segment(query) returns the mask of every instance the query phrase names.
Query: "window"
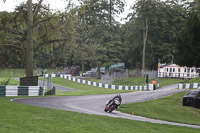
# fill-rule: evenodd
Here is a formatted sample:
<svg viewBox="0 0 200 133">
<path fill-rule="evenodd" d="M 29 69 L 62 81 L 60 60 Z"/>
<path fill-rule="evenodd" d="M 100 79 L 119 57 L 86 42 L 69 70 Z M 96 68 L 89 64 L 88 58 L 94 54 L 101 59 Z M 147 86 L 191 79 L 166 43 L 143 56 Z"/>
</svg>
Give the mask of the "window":
<svg viewBox="0 0 200 133">
<path fill-rule="evenodd" d="M 175 68 L 173 68 L 173 72 L 175 72 Z"/>
</svg>

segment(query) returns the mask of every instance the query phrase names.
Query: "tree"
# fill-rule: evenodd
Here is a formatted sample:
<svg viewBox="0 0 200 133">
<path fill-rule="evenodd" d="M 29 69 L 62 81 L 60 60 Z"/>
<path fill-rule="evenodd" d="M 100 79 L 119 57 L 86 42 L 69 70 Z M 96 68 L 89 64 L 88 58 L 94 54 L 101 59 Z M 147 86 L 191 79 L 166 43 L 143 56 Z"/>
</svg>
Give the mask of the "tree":
<svg viewBox="0 0 200 133">
<path fill-rule="evenodd" d="M 33 76 L 33 28 L 32 30 L 33 26 L 33 15 L 36 15 L 37 14 L 39 9 L 40 9 L 41 4 L 43 0 L 40 0 L 33 14 L 32 13 L 32 0 L 27 0 L 28 9 L 27 12 L 27 46 L 26 51 L 27 49 L 26 58 L 26 75 L 27 77 L 32 76 Z M 7 0 L 3 0 L 4 2 Z"/>
<path fill-rule="evenodd" d="M 125 35 L 125 44 L 128 53 L 134 53 L 134 55 L 130 55 L 126 57 L 129 63 L 136 67 L 140 66 L 143 70 L 144 66 L 144 56 L 145 58 L 145 69 L 157 69 L 157 59 L 160 58 L 162 62 L 170 62 L 172 58 L 173 52 L 174 47 L 176 42 L 178 32 L 181 30 L 186 13 L 184 8 L 176 1 L 171 1 L 161 2 L 157 0 L 149 0 L 145 1 L 146 7 L 144 5 L 143 1 L 138 1 L 134 7 L 133 6 L 133 11 L 130 15 L 129 13 L 130 21 L 124 25 Z M 138 60 L 142 58 L 142 62 Z M 144 23 L 144 25 L 141 24 Z M 146 45 L 145 43 L 146 40 Z"/>
<path fill-rule="evenodd" d="M 192 66 L 199 67 L 200 65 L 200 61 L 199 63 L 200 57 L 200 53 L 199 55 L 200 47 L 200 37 L 199 39 L 200 31 L 200 2 L 198 1 L 194 3 L 191 3 L 192 7 L 193 8 L 190 8 L 184 28 L 179 35 L 178 41 L 177 41 L 175 58 L 177 63 L 183 66 L 185 66 L 194 67 Z"/>
<path fill-rule="evenodd" d="M 27 46 L 26 51 L 27 49 L 26 62 L 26 77 L 34 76 L 33 75 L 33 28 L 32 30 L 33 26 L 33 21 L 32 6 L 32 0 L 28 0 L 27 3 L 28 7 L 27 14 L 27 28 L 28 26 L 27 31 Z"/>
<path fill-rule="evenodd" d="M 112 64 L 117 62 L 120 60 L 118 55 L 119 55 L 118 51 L 121 44 L 120 41 L 121 41 L 118 34 L 116 34 L 118 27 L 119 29 L 119 24 L 114 20 L 114 16 L 123 11 L 124 1 L 120 0 L 115 0 L 111 2 L 106 0 L 85 0 L 87 1 L 82 1 L 81 4 L 85 7 L 85 11 L 82 15 L 82 19 L 84 20 L 81 21 L 85 27 L 84 29 L 85 31 L 85 38 L 87 38 L 85 43 L 88 45 L 97 45 L 93 48 L 96 48 L 96 54 L 95 59 L 92 60 L 95 61 L 98 66 L 99 69 L 101 65 L 106 66 L 108 66 L 107 67 Z"/>
<path fill-rule="evenodd" d="M 41 62 L 40 59 L 42 60 L 43 57 L 37 58 L 37 55 L 45 55 L 51 52 L 51 55 L 53 50 L 57 50 L 64 51 L 62 52 L 58 52 L 60 54 L 55 54 L 56 59 L 52 58 L 50 55 L 50 59 L 56 61 L 51 65 L 55 64 L 59 65 L 60 64 L 56 62 L 60 60 L 60 59 L 65 57 L 65 55 L 61 55 L 67 53 L 67 54 L 71 54 L 75 44 L 74 34 L 75 34 L 73 23 L 74 19 L 74 15 L 71 10 L 63 13 L 58 12 L 52 13 L 48 6 L 44 5 L 41 5 L 40 9 L 41 10 L 36 12 L 37 6 L 39 5 L 35 4 L 32 4 L 36 16 L 33 17 L 34 20 L 32 26 L 33 24 L 32 29 L 34 30 L 33 39 L 34 44 L 33 49 L 34 53 L 37 52 L 35 56 L 34 54 L 35 60 L 33 60 L 33 66 L 36 66 L 36 63 Z M 0 13 L 0 34 L 5 37 L 1 38 L 0 39 L 0 46 L 5 46 L 1 48 L 4 48 L 9 47 L 9 48 L 21 50 L 21 52 L 24 56 L 27 46 L 26 47 L 27 33 L 27 22 L 26 24 L 27 17 L 26 19 L 27 13 L 27 4 L 23 3 L 18 7 L 16 7 L 15 11 L 11 13 L 3 12 L 2 15 Z M 38 51 L 42 52 L 44 54 L 38 54 Z M 69 48 L 69 52 L 63 50 L 65 50 L 66 49 Z M 50 66 L 48 63 L 46 66 Z M 52 61 L 48 61 L 46 63 L 50 62 Z M 23 64 L 23 61 L 20 63 Z M 65 49 L 63 48 L 66 47 Z"/>
<path fill-rule="evenodd" d="M 137 16 L 137 20 L 143 25 L 141 25 L 143 40 L 143 45 L 142 60 L 142 70 L 145 70 L 145 60 L 146 46 L 147 40 L 149 29 L 149 15 L 152 14 L 152 7 L 151 5 L 152 1 L 150 0 L 139 0 L 135 5 L 133 8 L 134 12 L 132 14 L 133 16 Z"/>
</svg>

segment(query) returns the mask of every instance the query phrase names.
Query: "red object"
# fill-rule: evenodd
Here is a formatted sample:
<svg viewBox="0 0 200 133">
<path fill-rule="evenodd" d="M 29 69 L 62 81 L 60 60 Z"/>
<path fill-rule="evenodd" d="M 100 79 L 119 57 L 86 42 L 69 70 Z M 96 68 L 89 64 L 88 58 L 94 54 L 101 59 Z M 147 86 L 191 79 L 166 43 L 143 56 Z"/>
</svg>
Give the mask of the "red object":
<svg viewBox="0 0 200 133">
<path fill-rule="evenodd" d="M 134 112 L 132 112 L 132 115 L 134 115 Z"/>
<path fill-rule="evenodd" d="M 156 82 L 154 79 L 152 83 L 153 84 L 154 84 L 155 86 Z"/>
</svg>

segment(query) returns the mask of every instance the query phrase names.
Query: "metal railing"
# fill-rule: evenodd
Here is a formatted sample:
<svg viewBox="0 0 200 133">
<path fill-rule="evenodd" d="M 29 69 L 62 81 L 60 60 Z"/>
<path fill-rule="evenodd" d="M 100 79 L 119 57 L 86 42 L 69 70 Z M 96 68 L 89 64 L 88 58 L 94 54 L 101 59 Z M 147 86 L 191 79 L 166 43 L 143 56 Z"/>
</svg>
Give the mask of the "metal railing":
<svg viewBox="0 0 200 133">
<path fill-rule="evenodd" d="M 200 77 L 200 73 L 172 73 L 168 72 L 170 73 L 164 72 L 159 72 L 159 73 L 158 77 L 169 78 L 176 78 L 185 79 L 189 79 L 193 78 Z"/>
</svg>

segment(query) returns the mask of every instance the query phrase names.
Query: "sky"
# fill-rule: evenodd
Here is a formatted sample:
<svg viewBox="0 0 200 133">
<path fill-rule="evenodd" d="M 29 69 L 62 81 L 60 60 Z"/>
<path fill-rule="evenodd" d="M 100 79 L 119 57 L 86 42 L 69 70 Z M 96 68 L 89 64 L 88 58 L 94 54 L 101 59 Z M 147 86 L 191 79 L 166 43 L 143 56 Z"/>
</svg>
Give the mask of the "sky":
<svg viewBox="0 0 200 133">
<path fill-rule="evenodd" d="M 6 0 L 5 4 L 3 1 L 4 0 L 0 0 L 0 11 L 10 11 L 8 12 L 14 11 L 14 8 L 18 5 L 23 2 L 25 2 L 28 0 Z M 66 0 L 43 0 L 44 5 L 45 4 L 49 4 L 50 6 L 50 8 L 59 10 L 63 11 L 65 7 L 66 3 L 64 1 Z M 121 21 L 120 20 L 121 18 L 125 18 L 130 11 L 129 10 L 130 6 L 132 6 L 135 0 L 125 0 L 127 5 L 125 6 L 125 10 L 121 15 L 120 13 L 119 18 L 116 18 L 118 22 L 119 20 L 121 23 L 125 23 L 125 20 Z M 34 4 L 35 3 L 39 1 L 40 0 L 32 0 Z"/>
</svg>

